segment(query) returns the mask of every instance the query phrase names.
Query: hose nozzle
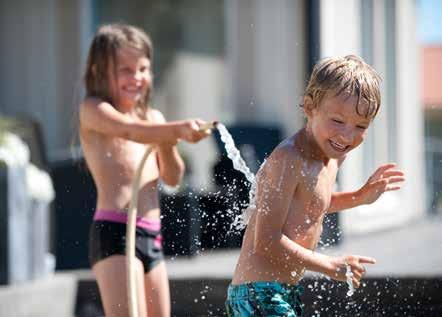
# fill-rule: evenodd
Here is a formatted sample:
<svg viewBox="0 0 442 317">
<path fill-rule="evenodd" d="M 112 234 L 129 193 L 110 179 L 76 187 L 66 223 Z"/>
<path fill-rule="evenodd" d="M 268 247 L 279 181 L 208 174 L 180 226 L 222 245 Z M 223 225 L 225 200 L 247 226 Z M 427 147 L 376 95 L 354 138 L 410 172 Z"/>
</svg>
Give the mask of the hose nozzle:
<svg viewBox="0 0 442 317">
<path fill-rule="evenodd" d="M 207 123 L 203 125 L 199 128 L 199 131 L 211 130 L 216 128 L 216 127 L 219 122 L 217 121 L 214 121 Z"/>
</svg>

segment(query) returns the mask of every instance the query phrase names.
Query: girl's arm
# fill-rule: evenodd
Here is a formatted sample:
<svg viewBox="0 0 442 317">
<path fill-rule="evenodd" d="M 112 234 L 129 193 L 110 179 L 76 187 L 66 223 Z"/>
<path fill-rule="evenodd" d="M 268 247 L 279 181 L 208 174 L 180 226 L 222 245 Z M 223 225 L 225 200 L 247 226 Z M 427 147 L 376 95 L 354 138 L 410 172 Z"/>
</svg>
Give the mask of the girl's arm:
<svg viewBox="0 0 442 317">
<path fill-rule="evenodd" d="M 199 126 L 205 122 L 198 120 L 177 121 L 166 123 L 150 123 L 127 116 L 115 109 L 112 105 L 97 98 L 88 98 L 80 105 L 80 128 L 87 130 L 94 131 L 111 136 L 125 138 L 136 142 L 148 144 L 171 143 L 176 143 L 179 138 L 192 143 L 200 140 L 209 134 L 199 131 Z"/>
<path fill-rule="evenodd" d="M 157 156 L 160 174 L 160 176 L 164 183 L 170 186 L 177 186 L 181 181 L 183 177 L 185 169 L 185 165 L 174 143 L 161 143 L 157 146 L 158 152 L 158 156 Z M 157 110 L 152 110 L 152 112 L 155 122 L 160 123 L 166 123 L 165 119 L 161 112 Z"/>
</svg>

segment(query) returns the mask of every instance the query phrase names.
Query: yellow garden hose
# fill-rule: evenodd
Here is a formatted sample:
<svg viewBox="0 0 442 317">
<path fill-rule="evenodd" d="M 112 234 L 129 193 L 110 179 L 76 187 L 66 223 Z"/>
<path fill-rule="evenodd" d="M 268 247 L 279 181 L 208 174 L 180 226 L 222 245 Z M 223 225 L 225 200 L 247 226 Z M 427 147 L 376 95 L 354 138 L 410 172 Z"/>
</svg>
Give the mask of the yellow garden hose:
<svg viewBox="0 0 442 317">
<path fill-rule="evenodd" d="M 126 269 L 128 302 L 129 314 L 130 317 L 139 317 L 138 309 L 135 268 L 135 238 L 136 224 L 138 195 L 142 170 L 148 157 L 152 151 L 153 147 L 148 146 L 138 166 L 132 184 L 132 197 L 129 205 L 127 226 L 126 229 Z M 216 126 L 217 122 L 212 122 L 201 126 L 199 130 L 203 131 L 212 129 Z"/>
<path fill-rule="evenodd" d="M 141 176 L 142 171 L 147 158 L 152 151 L 152 147 L 148 146 L 137 169 L 132 185 L 132 195 L 128 212 L 128 218 L 126 230 L 126 259 L 127 281 L 127 288 L 128 300 L 129 316 L 134 317 L 139 317 L 138 309 L 135 268 L 135 238 L 136 224 L 138 195 Z"/>
</svg>

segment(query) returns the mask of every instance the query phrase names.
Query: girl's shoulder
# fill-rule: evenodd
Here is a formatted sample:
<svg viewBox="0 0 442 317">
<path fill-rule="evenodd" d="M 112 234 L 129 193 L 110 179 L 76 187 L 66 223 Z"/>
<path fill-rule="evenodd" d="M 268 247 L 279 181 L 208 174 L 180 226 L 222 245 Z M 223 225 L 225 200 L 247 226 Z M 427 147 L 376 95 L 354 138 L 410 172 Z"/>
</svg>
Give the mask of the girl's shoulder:
<svg viewBox="0 0 442 317">
<path fill-rule="evenodd" d="M 86 96 L 82 101 L 80 104 L 80 107 L 85 106 L 92 106 L 97 105 L 101 103 L 106 102 L 104 100 L 98 97 L 92 96 Z"/>
<path fill-rule="evenodd" d="M 103 104 L 107 106 L 112 106 L 107 102 L 99 97 L 87 96 L 80 102 L 79 106 L 80 114 L 85 111 L 88 111 L 88 109 L 96 109 L 99 105 Z"/>
<path fill-rule="evenodd" d="M 165 123 L 166 121 L 165 117 L 164 116 L 160 110 L 153 108 L 149 108 L 148 113 L 148 120 L 154 123 Z"/>
</svg>

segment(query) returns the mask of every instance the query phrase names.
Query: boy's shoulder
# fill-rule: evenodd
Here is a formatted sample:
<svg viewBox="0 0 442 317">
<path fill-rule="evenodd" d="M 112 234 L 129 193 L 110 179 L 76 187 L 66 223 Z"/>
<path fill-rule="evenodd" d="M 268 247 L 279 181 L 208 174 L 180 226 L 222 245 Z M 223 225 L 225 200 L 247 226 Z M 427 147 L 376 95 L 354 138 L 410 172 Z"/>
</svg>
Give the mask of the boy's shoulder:
<svg viewBox="0 0 442 317">
<path fill-rule="evenodd" d="M 299 132 L 296 133 L 280 142 L 278 146 L 275 148 L 273 152 L 283 156 L 290 156 L 295 159 L 302 159 L 303 150 L 298 139 L 299 139 Z"/>
<path fill-rule="evenodd" d="M 296 134 L 283 140 L 273 151 L 269 158 L 276 162 L 280 163 L 287 162 L 291 162 L 292 165 L 296 165 L 298 163 L 302 161 L 302 151 L 297 144 L 296 139 Z"/>
</svg>

